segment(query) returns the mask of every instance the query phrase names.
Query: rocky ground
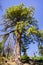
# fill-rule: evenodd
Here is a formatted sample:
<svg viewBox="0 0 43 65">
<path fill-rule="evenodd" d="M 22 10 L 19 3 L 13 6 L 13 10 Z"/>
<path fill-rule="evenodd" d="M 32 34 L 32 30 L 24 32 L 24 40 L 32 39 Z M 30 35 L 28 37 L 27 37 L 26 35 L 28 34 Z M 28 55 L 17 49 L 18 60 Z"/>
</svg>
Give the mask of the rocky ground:
<svg viewBox="0 0 43 65">
<path fill-rule="evenodd" d="M 10 58 L 12 59 L 8 59 L 4 57 L 0 57 L 0 65 L 16 65 L 14 61 L 14 59 Z M 42 62 L 38 62 L 34 63 L 36 62 L 32 60 L 29 60 L 29 63 L 23 63 L 23 65 L 43 65 L 43 60 Z"/>
</svg>

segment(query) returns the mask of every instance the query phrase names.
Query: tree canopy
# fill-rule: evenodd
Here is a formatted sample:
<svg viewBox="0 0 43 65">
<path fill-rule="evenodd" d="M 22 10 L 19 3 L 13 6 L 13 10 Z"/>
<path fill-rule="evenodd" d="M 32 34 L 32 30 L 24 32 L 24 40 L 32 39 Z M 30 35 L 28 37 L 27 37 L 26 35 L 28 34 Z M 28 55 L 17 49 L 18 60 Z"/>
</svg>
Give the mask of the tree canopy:
<svg viewBox="0 0 43 65">
<path fill-rule="evenodd" d="M 6 9 L 4 16 L 4 22 L 6 22 L 6 27 L 5 25 L 6 30 L 11 27 L 15 28 L 14 29 L 14 33 L 16 33 L 18 29 L 19 33 L 22 33 L 28 36 L 28 35 L 33 34 L 39 37 L 41 37 L 41 33 L 38 28 L 38 22 L 39 21 L 35 20 L 34 15 L 34 8 L 32 7 L 24 7 L 24 4 L 21 4 L 17 6 L 13 6 Z M 15 30 L 16 30 L 16 31 L 15 32 Z"/>
</svg>

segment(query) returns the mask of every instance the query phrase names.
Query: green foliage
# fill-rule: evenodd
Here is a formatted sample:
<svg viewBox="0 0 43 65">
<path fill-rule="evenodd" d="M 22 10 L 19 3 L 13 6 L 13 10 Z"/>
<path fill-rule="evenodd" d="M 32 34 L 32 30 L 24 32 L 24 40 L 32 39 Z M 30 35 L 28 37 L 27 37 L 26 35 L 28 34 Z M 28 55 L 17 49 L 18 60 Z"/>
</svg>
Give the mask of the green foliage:
<svg viewBox="0 0 43 65">
<path fill-rule="evenodd" d="M 39 49 L 43 49 L 43 46 L 41 45 L 40 44 Z"/>
<path fill-rule="evenodd" d="M 15 6 L 14 6 L 7 8 L 4 16 L 5 21 L 4 19 L 5 22 L 8 21 L 6 22 L 11 21 L 9 22 L 13 21 L 12 22 L 16 19 L 16 22 L 20 21 L 24 21 L 27 20 L 27 16 L 30 20 L 31 17 L 31 20 L 33 15 L 34 9 L 33 7 L 24 7 L 24 5 L 22 3 L 21 5 Z M 29 20 L 29 22 L 30 22 L 30 21 Z M 15 22 L 14 21 L 14 23 L 15 23 Z"/>
<path fill-rule="evenodd" d="M 34 34 L 39 37 L 41 36 L 41 34 L 39 30 L 38 30 L 33 26 L 31 26 L 31 27 L 27 29 L 27 35 L 30 35 L 30 33 Z"/>
<path fill-rule="evenodd" d="M 22 62 L 24 63 L 29 61 L 29 57 L 26 55 L 24 55 L 20 57 Z"/>
<path fill-rule="evenodd" d="M 1 54 L 2 46 L 2 42 L 0 42 L 0 52 Z"/>
<path fill-rule="evenodd" d="M 2 48 L 2 42 L 0 42 L 0 51 Z"/>
<path fill-rule="evenodd" d="M 22 47 L 22 52 L 24 52 L 23 56 L 24 55 L 26 54 L 26 49 L 24 45 Z"/>
<path fill-rule="evenodd" d="M 18 30 L 19 31 L 19 33 L 23 33 L 25 31 L 26 34 L 28 33 L 28 36 L 32 32 L 32 34 L 39 35 L 39 31 L 36 30 L 35 28 L 34 25 L 32 25 L 33 22 L 38 22 L 36 20 L 34 20 L 33 15 L 34 14 L 34 8 L 33 7 L 24 7 L 24 5 L 23 4 L 21 4 L 17 6 L 14 6 L 7 8 L 4 16 L 4 21 L 9 22 L 10 21 L 11 24 L 11 27 L 13 25 L 15 26 L 15 30 Z M 30 27 L 27 26 L 32 25 L 32 27 L 30 26 Z M 25 28 L 28 27 L 27 30 Z M 17 31 L 16 32 L 14 31 L 15 33 L 17 33 Z M 15 19 L 17 19 L 15 20 Z M 10 20 L 8 21 L 8 20 Z M 26 32 L 27 31 L 27 33 Z M 12 22 L 12 23 L 11 22 Z M 35 24 L 35 23 L 34 23 Z M 14 24 L 15 24 L 15 25 Z"/>
<path fill-rule="evenodd" d="M 43 55 L 43 46 L 41 45 L 40 44 L 38 50 L 39 48 L 39 53 L 42 57 Z"/>
<path fill-rule="evenodd" d="M 41 57 L 39 57 L 35 56 L 37 57 L 32 57 L 33 60 L 39 60 L 37 61 L 42 60 L 43 60 L 43 56 Z"/>
<path fill-rule="evenodd" d="M 42 40 L 43 38 L 43 31 L 42 29 L 41 34 Z"/>
</svg>

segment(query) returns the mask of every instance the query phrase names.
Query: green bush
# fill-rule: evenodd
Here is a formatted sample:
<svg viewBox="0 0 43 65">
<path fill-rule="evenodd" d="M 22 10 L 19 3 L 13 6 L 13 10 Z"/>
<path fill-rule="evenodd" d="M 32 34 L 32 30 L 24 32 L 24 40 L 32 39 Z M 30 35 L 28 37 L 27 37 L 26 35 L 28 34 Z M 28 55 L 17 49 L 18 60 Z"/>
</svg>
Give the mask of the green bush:
<svg viewBox="0 0 43 65">
<path fill-rule="evenodd" d="M 23 55 L 22 57 L 21 55 L 21 61 L 24 63 L 28 63 L 29 61 L 29 57 L 27 55 Z"/>
<path fill-rule="evenodd" d="M 32 57 L 33 60 L 38 60 L 38 61 L 42 60 L 43 62 L 43 57 Z"/>
</svg>

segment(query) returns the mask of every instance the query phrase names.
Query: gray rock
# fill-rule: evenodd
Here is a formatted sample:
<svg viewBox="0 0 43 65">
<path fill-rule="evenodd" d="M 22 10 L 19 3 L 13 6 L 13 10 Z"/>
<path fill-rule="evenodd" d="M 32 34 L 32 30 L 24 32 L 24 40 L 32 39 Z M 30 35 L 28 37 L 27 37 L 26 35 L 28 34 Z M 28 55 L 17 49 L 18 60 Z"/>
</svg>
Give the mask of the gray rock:
<svg viewBox="0 0 43 65">
<path fill-rule="evenodd" d="M 26 64 L 22 64 L 25 65 L 31 65 L 27 63 L 24 63 Z"/>
</svg>

